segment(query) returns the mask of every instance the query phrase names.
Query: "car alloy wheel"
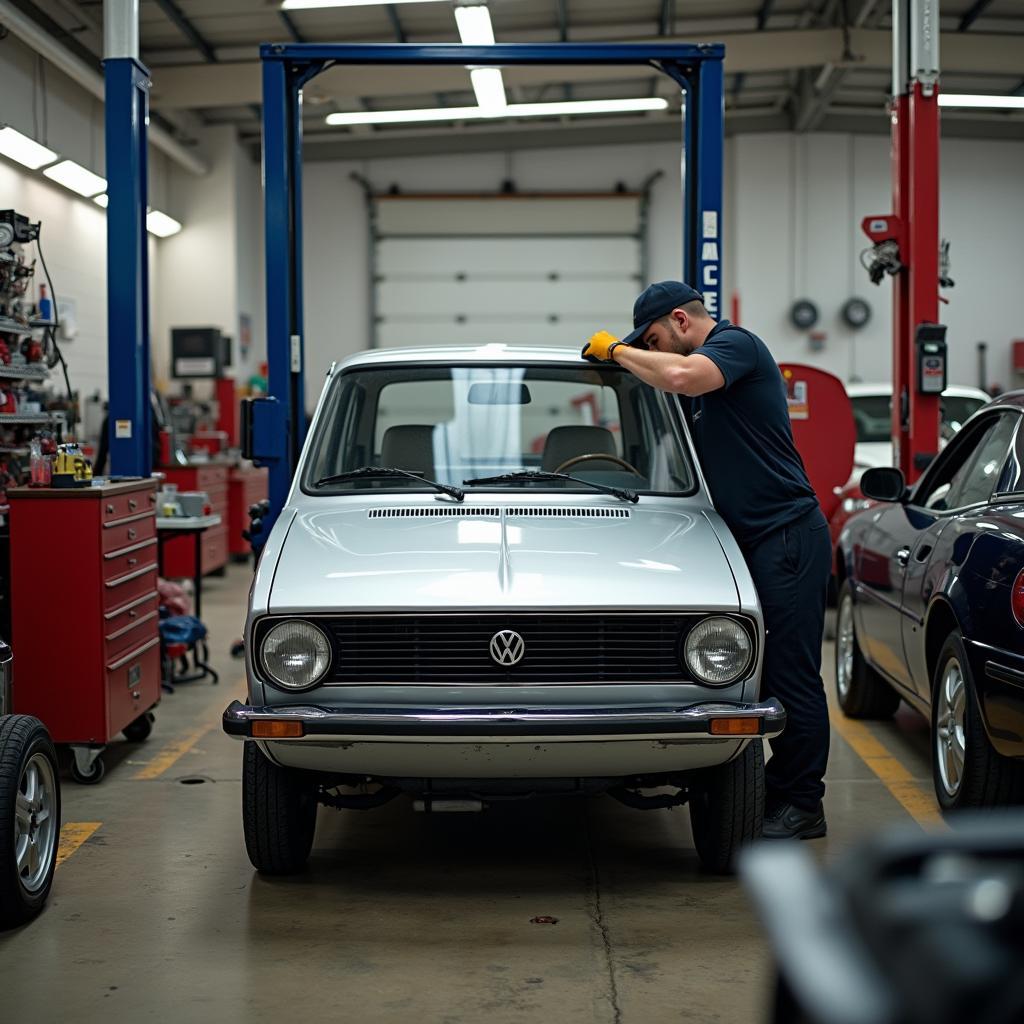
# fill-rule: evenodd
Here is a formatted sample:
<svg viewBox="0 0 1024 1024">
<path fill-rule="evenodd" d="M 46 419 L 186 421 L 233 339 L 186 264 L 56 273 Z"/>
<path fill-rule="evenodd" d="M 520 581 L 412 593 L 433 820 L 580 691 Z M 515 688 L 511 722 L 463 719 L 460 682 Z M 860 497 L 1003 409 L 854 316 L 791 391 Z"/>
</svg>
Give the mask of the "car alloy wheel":
<svg viewBox="0 0 1024 1024">
<path fill-rule="evenodd" d="M 855 637 L 853 617 L 853 599 L 846 593 L 841 601 L 837 616 L 836 643 L 837 648 L 836 669 L 836 680 L 839 697 L 844 701 L 849 693 L 853 671 Z"/>
<path fill-rule="evenodd" d="M 52 764 L 44 754 L 36 752 L 25 764 L 19 783 L 16 801 L 14 842 L 16 865 L 19 881 L 26 892 L 31 895 L 37 893 L 47 882 L 57 847 L 58 824 L 54 810 L 55 804 L 56 782 Z"/>
<path fill-rule="evenodd" d="M 946 663 L 937 695 L 935 739 L 937 764 L 940 780 L 946 793 L 954 798 L 959 792 L 963 779 L 966 757 L 965 720 L 967 693 L 963 671 L 958 659 L 952 656 Z"/>
</svg>

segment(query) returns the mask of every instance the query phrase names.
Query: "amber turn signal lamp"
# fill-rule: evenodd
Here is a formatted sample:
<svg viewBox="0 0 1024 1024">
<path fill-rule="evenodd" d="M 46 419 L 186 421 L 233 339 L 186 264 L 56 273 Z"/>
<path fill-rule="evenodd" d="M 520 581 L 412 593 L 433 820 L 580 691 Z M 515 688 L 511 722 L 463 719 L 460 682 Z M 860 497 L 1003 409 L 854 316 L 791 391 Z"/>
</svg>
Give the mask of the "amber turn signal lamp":
<svg viewBox="0 0 1024 1024">
<path fill-rule="evenodd" d="M 745 735 L 758 735 L 760 731 L 760 720 L 755 717 L 741 717 L 737 718 L 721 718 L 710 720 L 710 733 L 714 735 L 726 735 L 730 736 Z"/>
<path fill-rule="evenodd" d="M 281 721 L 272 720 L 252 722 L 251 735 L 256 738 L 297 738 L 303 736 L 303 726 L 301 722 Z"/>
</svg>

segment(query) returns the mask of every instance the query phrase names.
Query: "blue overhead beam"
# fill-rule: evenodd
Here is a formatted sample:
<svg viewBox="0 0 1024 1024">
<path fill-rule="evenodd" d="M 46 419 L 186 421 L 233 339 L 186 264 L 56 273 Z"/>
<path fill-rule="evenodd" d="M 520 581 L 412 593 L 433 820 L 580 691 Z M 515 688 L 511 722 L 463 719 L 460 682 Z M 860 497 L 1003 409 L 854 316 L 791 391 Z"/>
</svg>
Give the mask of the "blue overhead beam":
<svg viewBox="0 0 1024 1024">
<path fill-rule="evenodd" d="M 468 46 L 453 44 L 292 44 L 262 44 L 263 78 L 263 159 L 266 233 L 268 382 L 270 397 L 259 431 L 272 441 L 259 460 L 270 468 L 270 509 L 256 543 L 259 547 L 286 503 L 306 430 L 304 399 L 304 342 L 302 309 L 301 90 L 309 80 L 334 65 L 448 65 L 471 66 L 554 65 L 633 65 L 657 68 L 677 81 L 685 97 L 683 161 L 684 219 L 682 234 L 684 277 L 704 293 L 706 303 L 715 316 L 721 316 L 721 262 L 724 125 L 723 45 L 674 43 L 638 44 L 594 43 L 551 43 Z"/>
</svg>

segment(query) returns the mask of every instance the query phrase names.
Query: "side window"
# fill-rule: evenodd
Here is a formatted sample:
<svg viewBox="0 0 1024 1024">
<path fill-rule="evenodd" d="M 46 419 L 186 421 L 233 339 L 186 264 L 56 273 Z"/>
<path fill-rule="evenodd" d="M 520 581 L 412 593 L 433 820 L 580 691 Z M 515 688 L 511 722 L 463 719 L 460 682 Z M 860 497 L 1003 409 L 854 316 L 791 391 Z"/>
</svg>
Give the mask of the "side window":
<svg viewBox="0 0 1024 1024">
<path fill-rule="evenodd" d="M 1012 416 L 1002 415 L 979 425 L 971 434 L 958 439 L 960 443 L 951 446 L 936 473 L 926 483 L 927 492 L 923 493 L 918 503 L 935 510 L 953 509 L 988 500 L 1006 461 L 1010 442 L 1016 425 Z"/>
</svg>

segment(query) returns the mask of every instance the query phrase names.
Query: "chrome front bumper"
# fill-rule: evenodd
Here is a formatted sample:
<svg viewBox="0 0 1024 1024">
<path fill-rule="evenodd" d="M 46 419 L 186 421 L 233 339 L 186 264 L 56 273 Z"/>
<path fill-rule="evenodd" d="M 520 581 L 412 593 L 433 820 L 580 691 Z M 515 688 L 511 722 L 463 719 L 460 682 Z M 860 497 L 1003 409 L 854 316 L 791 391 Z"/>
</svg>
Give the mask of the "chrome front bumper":
<svg viewBox="0 0 1024 1024">
<path fill-rule="evenodd" d="M 223 729 L 229 735 L 242 740 L 253 739 L 253 723 L 300 723 L 302 736 L 272 738 L 274 743 L 300 743 L 304 741 L 355 741 L 377 738 L 398 738 L 416 743 L 463 742 L 471 737 L 475 742 L 508 742 L 516 738 L 603 739 L 621 740 L 632 738 L 706 741 L 710 737 L 717 739 L 748 739 L 754 736 L 773 738 L 785 728 L 786 713 L 780 702 L 773 698 L 758 703 L 710 702 L 678 707 L 586 708 L 497 708 L 423 707 L 330 709 L 312 705 L 252 707 L 235 700 L 223 713 Z M 756 719 L 757 732 L 730 735 L 712 731 L 712 723 L 725 719 Z"/>
</svg>

